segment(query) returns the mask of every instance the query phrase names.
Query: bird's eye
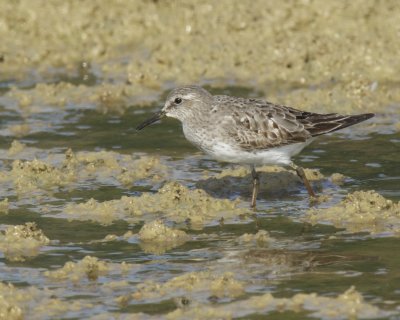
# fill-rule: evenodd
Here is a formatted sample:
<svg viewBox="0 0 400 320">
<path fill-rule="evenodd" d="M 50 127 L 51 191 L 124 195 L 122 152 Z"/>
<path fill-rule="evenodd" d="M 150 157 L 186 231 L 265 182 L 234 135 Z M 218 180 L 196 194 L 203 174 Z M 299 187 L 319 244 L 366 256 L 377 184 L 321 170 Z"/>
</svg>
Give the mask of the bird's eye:
<svg viewBox="0 0 400 320">
<path fill-rule="evenodd" d="M 174 102 L 176 103 L 174 104 L 180 104 L 182 101 L 182 99 L 178 97 L 179 98 L 175 98 Z"/>
</svg>

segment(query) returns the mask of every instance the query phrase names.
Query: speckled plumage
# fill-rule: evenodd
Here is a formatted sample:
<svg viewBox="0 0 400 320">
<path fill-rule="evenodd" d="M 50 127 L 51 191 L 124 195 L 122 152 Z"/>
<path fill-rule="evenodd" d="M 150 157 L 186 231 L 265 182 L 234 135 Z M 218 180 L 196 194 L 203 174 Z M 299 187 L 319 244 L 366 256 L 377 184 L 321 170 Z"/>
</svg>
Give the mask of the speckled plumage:
<svg viewBox="0 0 400 320">
<path fill-rule="evenodd" d="M 181 120 L 185 137 L 200 149 L 219 160 L 230 162 L 253 164 L 290 164 L 290 157 L 301 151 L 304 146 L 311 142 L 313 137 L 340 129 L 367 119 L 372 116 L 371 114 L 351 116 L 344 116 L 336 114 L 319 114 L 303 111 L 257 99 L 250 99 L 220 95 L 213 96 L 201 87 L 193 86 L 186 86 L 175 89 L 168 95 L 166 103 L 162 111 L 165 115 Z M 179 105 L 173 101 L 177 98 L 183 100 Z M 232 154 L 236 153 L 236 157 Z"/>
<path fill-rule="evenodd" d="M 374 114 L 346 115 L 341 115 L 334 113 L 322 114 L 307 112 L 257 99 L 251 99 L 221 95 L 214 96 L 204 89 L 197 86 L 184 86 L 171 91 L 162 110 L 136 128 L 139 130 L 164 116 L 176 118 L 181 121 L 185 137 L 196 146 L 217 160 L 254 166 L 264 164 L 292 165 L 291 157 L 297 154 L 317 136 L 338 130 L 371 118 Z M 253 178 L 258 178 L 253 168 Z M 308 186 L 309 194 L 313 193 Z"/>
</svg>

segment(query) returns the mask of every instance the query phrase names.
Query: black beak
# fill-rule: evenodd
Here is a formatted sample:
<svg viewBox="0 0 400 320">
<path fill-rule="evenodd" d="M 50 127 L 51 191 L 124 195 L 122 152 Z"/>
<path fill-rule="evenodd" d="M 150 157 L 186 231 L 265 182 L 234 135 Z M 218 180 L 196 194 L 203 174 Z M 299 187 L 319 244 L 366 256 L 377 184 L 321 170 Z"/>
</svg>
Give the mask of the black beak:
<svg viewBox="0 0 400 320">
<path fill-rule="evenodd" d="M 138 131 L 141 130 L 149 125 L 150 125 L 155 122 L 161 119 L 165 116 L 165 112 L 161 111 L 155 113 L 152 117 L 146 120 L 142 123 L 136 127 L 137 132 Z"/>
</svg>

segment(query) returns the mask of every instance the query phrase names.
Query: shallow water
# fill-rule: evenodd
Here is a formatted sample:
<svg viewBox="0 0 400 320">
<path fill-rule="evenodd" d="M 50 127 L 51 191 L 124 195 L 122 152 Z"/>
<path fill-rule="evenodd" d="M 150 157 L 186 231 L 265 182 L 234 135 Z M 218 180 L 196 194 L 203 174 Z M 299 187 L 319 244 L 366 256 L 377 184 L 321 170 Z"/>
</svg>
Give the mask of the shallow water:
<svg viewBox="0 0 400 320">
<path fill-rule="evenodd" d="M 59 312 L 56 318 L 85 318 L 97 315 L 142 313 L 150 315 L 165 315 L 180 306 L 184 296 L 189 307 L 198 304 L 213 307 L 271 292 L 274 297 L 291 297 L 298 293 L 316 293 L 321 296 L 336 297 L 354 285 L 368 303 L 390 312 L 379 317 L 396 317 L 400 310 L 399 237 L 392 234 L 347 233 L 328 224 L 309 225 L 301 220 L 310 206 L 305 188 L 300 184 L 289 190 L 263 191 L 259 197 L 258 208 L 255 213 L 222 221 L 218 219 L 208 222 L 202 230 L 191 228 L 190 223 L 175 223 L 166 219 L 168 225 L 185 231 L 191 238 L 182 245 L 170 248 L 160 243 L 147 247 L 136 237 L 120 238 L 114 241 L 98 241 L 110 234 L 121 236 L 130 230 L 135 234 L 141 229 L 143 222 L 131 223 L 121 220 L 105 226 L 95 222 L 71 220 L 60 210 L 68 203 L 81 203 L 93 198 L 99 201 L 118 199 L 123 195 L 138 196 L 143 193 L 155 193 L 162 183 L 143 179 L 127 187 L 117 183 L 112 177 L 94 178 L 38 196 L 34 194 L 17 195 L 12 185 L 2 190 L 0 200 L 7 197 L 10 204 L 9 213 L 0 213 L 1 228 L 33 221 L 52 242 L 40 248 L 40 254 L 25 261 L 9 261 L 0 253 L 0 278 L 22 289 L 32 285 L 41 290 L 47 287 L 51 295 L 62 301 L 83 303 L 79 308 Z M 239 207 L 247 207 L 251 189 L 245 182 L 227 185 L 228 190 L 214 189 L 204 176 L 205 171 L 212 175 L 232 166 L 216 162 L 199 152 L 184 139 L 178 122 L 168 119 L 137 134 L 133 128 L 158 107 L 154 106 L 145 110 L 132 106 L 122 115 L 101 113 L 95 110 L 79 110 L 72 107 L 61 110 L 51 109 L 39 112 L 29 118 L 32 131 L 18 140 L 34 150 L 15 156 L 18 159 L 44 159 L 50 154 L 56 155 L 53 163 L 59 163 L 69 147 L 75 152 L 112 150 L 120 154 L 160 156 L 169 171 L 167 180 L 176 180 L 191 188 L 203 188 L 216 198 L 229 199 L 241 198 Z M 343 185 L 338 186 L 327 180 L 314 184 L 319 192 L 330 196 L 330 200 L 316 206 L 328 207 L 338 202 L 348 193 L 358 190 L 374 190 L 391 200 L 400 201 L 400 171 L 398 166 L 400 146 L 400 133 L 392 129 L 393 122 L 375 129 L 363 124 L 318 139 L 294 160 L 308 168 L 320 169 L 325 176 L 338 172 L 348 177 Z M 140 291 L 141 286 L 149 281 L 162 284 L 174 277 L 197 271 L 207 271 L 217 275 L 232 271 L 233 278 L 242 283 L 243 291 L 239 294 L 230 293 L 231 287 L 227 285 L 227 292 L 218 294 L 207 288 L 189 290 L 171 286 L 164 293 L 158 286 L 151 294 L 120 303 L 119 297 Z M 79 261 L 89 255 L 111 263 L 126 263 L 130 266 L 126 272 L 112 266 L 109 271 L 93 279 L 81 276 L 76 282 L 69 280 L 55 280 L 45 276 L 45 271 L 58 269 L 70 261 Z M 21 115 L 4 104 L 0 108 L 1 126 L 0 147 L 3 151 L 0 165 L 2 170 L 9 170 L 12 160 L 7 151 L 15 137 L 10 137 L 4 129 L 11 124 L 19 124 L 22 120 Z M 309 310 L 288 311 L 272 308 L 268 313 L 271 319 L 300 319 L 320 317 Z M 273 239 L 269 244 L 246 243 L 237 239 L 245 233 L 253 234 L 265 229 Z M 25 310 L 37 312 L 41 318 L 53 318 L 48 313 L 36 311 L 37 306 L 49 301 L 45 299 L 40 303 L 25 302 Z M 249 310 L 233 315 L 250 319 L 264 318 L 262 314 Z M 229 92 L 241 95 L 250 93 L 230 88 Z"/>
</svg>

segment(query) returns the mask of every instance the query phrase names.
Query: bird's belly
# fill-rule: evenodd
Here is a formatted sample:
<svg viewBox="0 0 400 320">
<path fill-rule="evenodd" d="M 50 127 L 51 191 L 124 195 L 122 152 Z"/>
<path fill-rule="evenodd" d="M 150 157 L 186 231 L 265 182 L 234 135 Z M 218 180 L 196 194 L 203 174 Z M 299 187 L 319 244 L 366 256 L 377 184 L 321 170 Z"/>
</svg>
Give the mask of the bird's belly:
<svg viewBox="0 0 400 320">
<path fill-rule="evenodd" d="M 247 151 L 239 148 L 234 144 L 225 141 L 221 141 L 221 137 L 217 135 L 213 136 L 203 128 L 205 130 L 191 130 L 187 127 L 183 126 L 183 131 L 186 138 L 192 143 L 204 152 L 219 161 L 241 164 L 260 165 L 270 164 L 283 165 L 289 165 L 291 162 L 291 157 L 297 154 L 306 146 L 314 140 L 312 138 L 304 142 L 291 144 L 287 145 L 263 150 L 257 149 Z"/>
<path fill-rule="evenodd" d="M 252 150 L 248 151 L 235 148 L 228 144 L 224 143 L 215 143 L 211 149 L 206 152 L 216 159 L 220 161 L 235 163 L 255 165 L 289 165 L 291 162 L 291 157 L 297 154 L 307 145 L 312 142 L 310 140 L 302 143 L 298 143 L 272 148 L 265 150 Z"/>
</svg>

